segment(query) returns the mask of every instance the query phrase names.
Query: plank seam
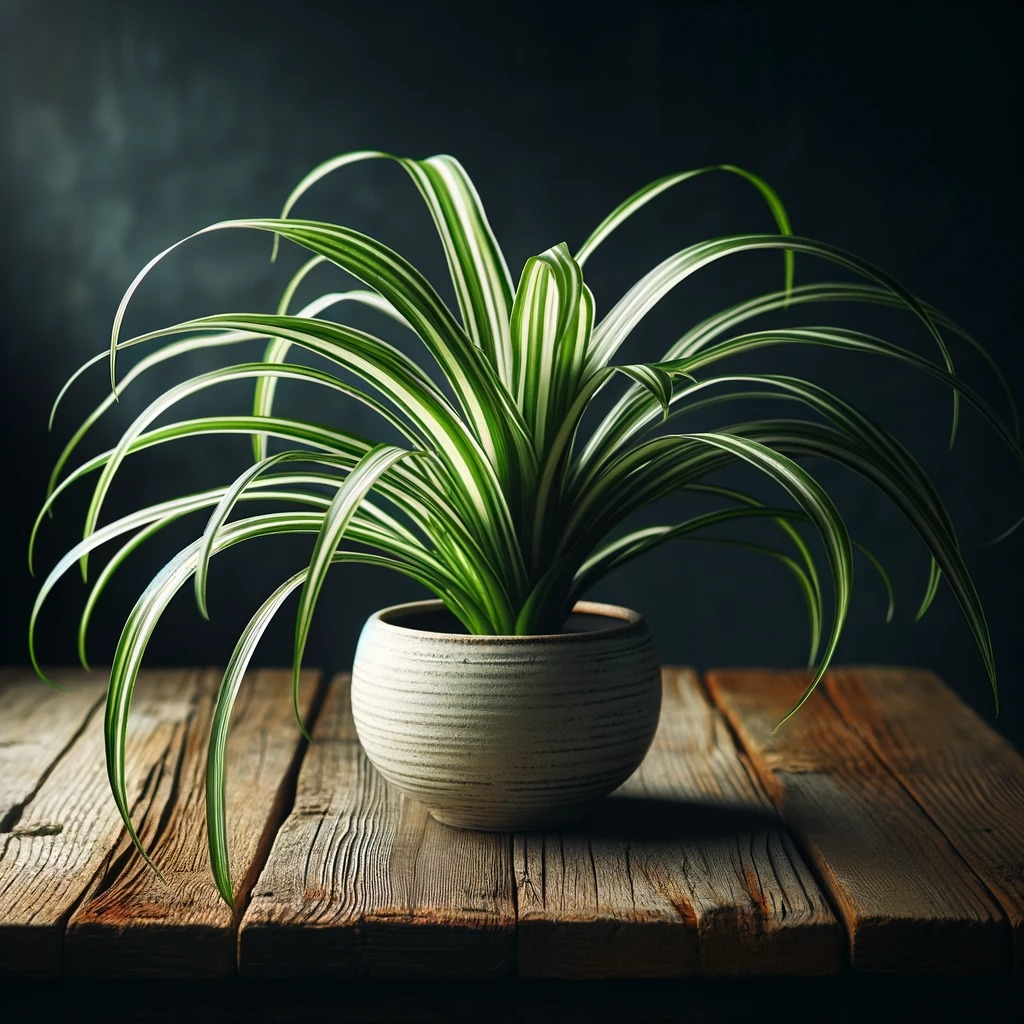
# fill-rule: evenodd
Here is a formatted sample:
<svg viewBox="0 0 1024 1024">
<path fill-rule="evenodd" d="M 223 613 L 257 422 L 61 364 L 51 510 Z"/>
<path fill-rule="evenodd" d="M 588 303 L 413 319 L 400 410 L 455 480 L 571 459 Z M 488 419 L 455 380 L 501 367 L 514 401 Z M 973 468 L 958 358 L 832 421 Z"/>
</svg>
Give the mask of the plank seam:
<svg viewBox="0 0 1024 1024">
<path fill-rule="evenodd" d="M 946 833 L 939 823 L 902 780 L 897 772 L 877 751 L 874 744 L 864 737 L 846 716 L 827 688 L 823 688 L 822 692 L 845 726 L 862 744 L 887 775 L 893 779 L 899 788 L 941 836 L 978 885 L 983 893 L 987 895 L 993 905 L 997 908 L 1002 920 L 1010 934 L 1011 947 L 1013 940 L 1013 927 L 999 897 L 998 893 L 992 890 Z"/>
<path fill-rule="evenodd" d="M 252 901 L 252 894 L 266 865 L 278 834 L 282 826 L 288 819 L 294 809 L 300 772 L 310 745 L 301 732 L 294 753 L 280 785 L 249 867 L 244 876 L 233 914 L 235 977 L 241 976 L 241 923 Z M 312 736 L 335 676 L 318 669 L 319 674 L 308 710 L 306 725 L 307 732 Z"/>
<path fill-rule="evenodd" d="M 841 970 L 850 970 L 850 953 L 852 945 L 852 936 L 826 879 L 805 844 L 802 832 L 790 826 L 757 769 L 755 760 L 725 710 L 715 701 L 713 692 L 707 683 L 706 672 L 694 672 L 701 690 L 722 721 L 733 740 L 740 761 L 755 787 L 763 794 L 768 803 L 775 811 L 780 828 L 788 836 L 807 869 L 814 879 L 822 896 L 842 931 L 845 941 L 842 945 L 842 959 Z M 800 880 L 801 889 L 806 893 L 806 889 Z"/>
</svg>

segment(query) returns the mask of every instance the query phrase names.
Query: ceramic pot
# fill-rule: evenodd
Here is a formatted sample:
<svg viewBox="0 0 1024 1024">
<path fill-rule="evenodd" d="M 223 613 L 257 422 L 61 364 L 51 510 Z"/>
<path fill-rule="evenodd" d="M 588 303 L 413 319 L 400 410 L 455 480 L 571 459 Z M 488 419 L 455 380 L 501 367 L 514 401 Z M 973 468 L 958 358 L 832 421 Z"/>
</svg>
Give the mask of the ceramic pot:
<svg viewBox="0 0 1024 1024">
<path fill-rule="evenodd" d="M 640 764 L 653 739 L 661 707 L 660 671 L 651 636 L 641 616 L 625 608 L 580 601 L 562 633 L 530 636 L 477 636 L 467 634 L 439 601 L 423 601 L 386 608 L 369 618 L 359 639 L 353 669 L 352 710 L 359 739 L 371 763 L 394 788 L 424 803 L 435 818 L 449 825 L 482 830 L 514 830 L 553 827 L 581 817 L 590 805 L 623 783 Z"/>
</svg>

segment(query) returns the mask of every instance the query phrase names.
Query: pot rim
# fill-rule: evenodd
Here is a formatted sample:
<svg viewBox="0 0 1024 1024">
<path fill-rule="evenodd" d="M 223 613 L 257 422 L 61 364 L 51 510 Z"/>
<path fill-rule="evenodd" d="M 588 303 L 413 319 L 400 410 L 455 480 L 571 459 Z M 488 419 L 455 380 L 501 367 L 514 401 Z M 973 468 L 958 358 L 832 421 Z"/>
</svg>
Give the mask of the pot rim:
<svg viewBox="0 0 1024 1024">
<path fill-rule="evenodd" d="M 623 606 L 593 601 L 577 601 L 571 613 L 594 616 L 611 620 L 608 626 L 576 632 L 516 635 L 512 634 L 470 634 L 421 629 L 401 624 L 398 620 L 404 617 L 438 611 L 448 611 L 443 601 L 435 598 L 417 601 L 400 603 L 380 609 L 371 615 L 368 622 L 395 632 L 470 644 L 484 644 L 497 642 L 526 644 L 539 642 L 572 643 L 625 636 L 634 631 L 647 630 L 642 614 Z"/>
</svg>

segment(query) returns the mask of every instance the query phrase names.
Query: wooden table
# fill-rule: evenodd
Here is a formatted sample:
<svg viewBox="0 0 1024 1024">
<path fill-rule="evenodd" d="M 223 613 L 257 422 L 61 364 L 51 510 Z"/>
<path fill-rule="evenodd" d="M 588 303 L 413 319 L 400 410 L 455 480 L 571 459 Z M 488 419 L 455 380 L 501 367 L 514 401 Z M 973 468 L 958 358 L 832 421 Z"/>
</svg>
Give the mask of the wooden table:
<svg viewBox="0 0 1024 1024">
<path fill-rule="evenodd" d="M 806 682 L 805 672 L 713 670 L 703 680 L 688 669 L 665 668 L 663 718 L 653 747 L 639 772 L 577 827 L 545 833 L 489 834 L 450 829 L 390 791 L 363 758 L 350 717 L 347 679 L 304 675 L 301 706 L 315 738 L 307 750 L 292 715 L 288 672 L 267 669 L 250 674 L 232 720 L 227 807 L 239 912 L 233 914 L 218 898 L 208 872 L 202 787 L 215 670 L 149 670 L 136 687 L 128 744 L 128 787 L 133 816 L 164 880 L 156 876 L 127 845 L 108 790 L 102 744 L 103 673 L 57 672 L 66 694 L 50 690 L 23 669 L 0 670 L 0 974 L 22 978 L 227 978 L 236 986 L 277 978 L 550 979 L 614 979 L 869 977 L 877 973 L 1010 976 L 1024 967 L 1024 760 L 932 674 L 907 669 L 861 668 L 832 671 L 808 707 L 776 734 L 771 731 Z"/>
</svg>

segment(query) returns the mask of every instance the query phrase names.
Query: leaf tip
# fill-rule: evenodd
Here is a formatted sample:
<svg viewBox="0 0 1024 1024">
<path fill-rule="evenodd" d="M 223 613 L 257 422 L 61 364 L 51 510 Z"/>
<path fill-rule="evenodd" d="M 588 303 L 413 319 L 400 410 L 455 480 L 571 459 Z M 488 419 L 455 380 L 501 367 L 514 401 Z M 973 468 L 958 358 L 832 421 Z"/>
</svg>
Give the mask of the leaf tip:
<svg viewBox="0 0 1024 1024">
<path fill-rule="evenodd" d="M 68 688 L 56 683 L 50 679 L 42 669 L 36 656 L 34 643 L 30 638 L 29 649 L 30 663 L 35 673 L 40 681 L 50 688 L 65 693 L 69 692 Z"/>
<path fill-rule="evenodd" d="M 1024 522 L 1024 516 L 1021 516 L 1010 526 L 995 537 L 981 542 L 982 546 L 994 546 L 1001 543 L 1008 538 L 1019 529 Z"/>
<path fill-rule="evenodd" d="M 84 631 L 80 631 L 78 639 L 77 652 L 80 664 L 85 671 L 91 671 L 91 667 L 88 661 L 86 646 L 86 637 Z"/>
</svg>

